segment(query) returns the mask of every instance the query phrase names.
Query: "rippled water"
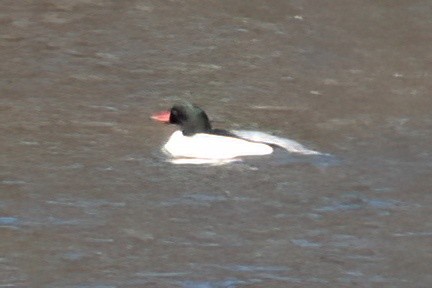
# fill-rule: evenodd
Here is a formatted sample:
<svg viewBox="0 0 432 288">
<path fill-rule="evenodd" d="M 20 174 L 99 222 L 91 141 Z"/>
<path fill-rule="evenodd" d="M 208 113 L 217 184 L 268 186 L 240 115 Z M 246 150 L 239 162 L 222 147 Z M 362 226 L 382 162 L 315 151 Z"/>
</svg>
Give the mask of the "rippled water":
<svg viewBox="0 0 432 288">
<path fill-rule="evenodd" d="M 432 140 L 431 55 L 431 1 L 271 1 L 144 1 L 64 0 L 20 1 L 0 1 L 1 90 L 0 99 L 1 158 L 0 181 L 0 287 L 183 287 L 187 288 L 244 287 L 431 287 L 432 240 L 431 197 Z M 303 156 L 278 152 L 270 156 L 218 166 L 176 165 L 167 162 L 160 148 L 175 128 L 153 123 L 148 116 L 180 99 L 195 102 L 205 109 L 218 128 L 258 130 L 295 140 L 311 149 L 330 154 Z"/>
</svg>

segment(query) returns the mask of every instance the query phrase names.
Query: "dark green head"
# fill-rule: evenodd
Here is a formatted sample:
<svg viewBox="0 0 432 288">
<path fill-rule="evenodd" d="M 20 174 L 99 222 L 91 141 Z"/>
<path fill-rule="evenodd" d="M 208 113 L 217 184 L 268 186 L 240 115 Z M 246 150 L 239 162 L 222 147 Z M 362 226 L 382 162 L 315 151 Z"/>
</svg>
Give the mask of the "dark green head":
<svg viewBox="0 0 432 288">
<path fill-rule="evenodd" d="M 196 133 L 207 133 L 211 131 L 211 125 L 208 117 L 202 109 L 195 105 L 187 102 L 183 102 L 175 105 L 168 111 L 157 114 L 152 116 L 153 119 L 166 123 L 175 124 L 180 126 L 184 135 L 190 136 Z"/>
</svg>

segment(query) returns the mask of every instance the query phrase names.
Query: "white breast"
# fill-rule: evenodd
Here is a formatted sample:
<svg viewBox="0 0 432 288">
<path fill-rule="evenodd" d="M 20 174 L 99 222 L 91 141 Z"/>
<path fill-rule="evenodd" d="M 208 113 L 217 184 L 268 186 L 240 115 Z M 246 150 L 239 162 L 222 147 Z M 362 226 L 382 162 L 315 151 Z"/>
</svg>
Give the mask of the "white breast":
<svg viewBox="0 0 432 288">
<path fill-rule="evenodd" d="M 165 144 L 164 149 L 167 152 L 173 157 L 183 157 L 209 159 L 228 159 L 241 156 L 254 155 L 265 155 L 270 154 L 274 151 L 271 146 L 261 143 L 256 143 L 236 138 L 209 134 L 201 133 L 195 134 L 192 136 L 184 136 L 181 131 L 176 131 L 171 136 L 167 143 Z"/>
</svg>

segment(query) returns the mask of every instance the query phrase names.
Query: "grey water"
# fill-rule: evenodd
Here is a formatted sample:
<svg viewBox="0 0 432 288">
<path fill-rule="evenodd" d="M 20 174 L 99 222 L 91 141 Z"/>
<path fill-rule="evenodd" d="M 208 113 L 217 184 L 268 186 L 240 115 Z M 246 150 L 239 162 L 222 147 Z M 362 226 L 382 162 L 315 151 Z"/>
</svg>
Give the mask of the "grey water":
<svg viewBox="0 0 432 288">
<path fill-rule="evenodd" d="M 302 287 L 432 287 L 432 190 L 432 106 L 431 87 L 432 3 L 428 1 L 181 1 L 150 1 L 60 0 L 24 1 L 0 0 L 0 132 L 0 287 L 182 287 L 187 288 Z M 175 127 L 153 123 L 148 116 L 181 100 L 191 101 L 205 109 L 217 128 L 256 130 L 291 139 L 325 155 L 299 155 L 277 152 L 271 156 L 220 165 L 172 165 L 160 149 Z"/>
</svg>

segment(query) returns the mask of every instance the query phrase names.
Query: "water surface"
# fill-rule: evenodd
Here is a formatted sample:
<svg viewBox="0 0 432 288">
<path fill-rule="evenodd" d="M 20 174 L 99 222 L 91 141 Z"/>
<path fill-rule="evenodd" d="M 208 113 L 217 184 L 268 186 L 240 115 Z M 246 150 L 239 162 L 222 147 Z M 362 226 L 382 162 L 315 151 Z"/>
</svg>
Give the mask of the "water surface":
<svg viewBox="0 0 432 288">
<path fill-rule="evenodd" d="M 0 1 L 1 90 L 0 95 L 1 162 L 0 177 L 0 287 L 183 287 L 187 288 L 252 287 L 431 287 L 432 238 L 431 199 L 432 88 L 431 59 L 432 4 L 428 1 L 301 1 L 179 1 L 15 1 Z M 218 128 L 260 130 L 297 141 L 311 149 L 331 154 L 331 158 L 280 154 L 219 166 L 171 165 L 159 149 L 175 128 L 152 123 L 148 116 L 180 100 L 194 101 L 206 110 Z"/>
</svg>

